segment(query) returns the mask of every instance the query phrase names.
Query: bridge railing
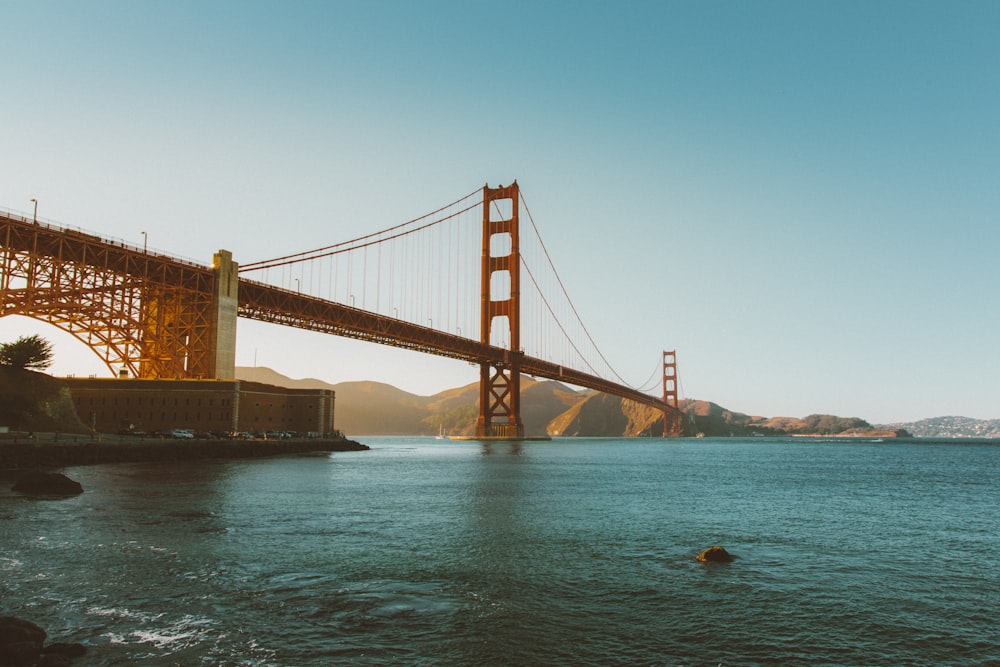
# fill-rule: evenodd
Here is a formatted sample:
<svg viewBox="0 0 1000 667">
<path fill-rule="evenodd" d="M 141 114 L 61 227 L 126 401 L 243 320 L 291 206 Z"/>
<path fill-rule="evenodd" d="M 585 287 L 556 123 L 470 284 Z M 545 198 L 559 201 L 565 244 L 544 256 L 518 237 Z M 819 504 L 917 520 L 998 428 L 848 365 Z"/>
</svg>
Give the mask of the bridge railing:
<svg viewBox="0 0 1000 667">
<path fill-rule="evenodd" d="M 85 237 L 89 241 L 94 241 L 125 249 L 134 252 L 166 259 L 195 268 L 203 269 L 210 264 L 163 251 L 141 246 L 123 239 L 105 236 L 77 226 L 69 226 L 56 223 L 52 220 L 27 214 L 23 212 L 0 207 L 0 217 L 60 233 L 68 233 Z"/>
</svg>

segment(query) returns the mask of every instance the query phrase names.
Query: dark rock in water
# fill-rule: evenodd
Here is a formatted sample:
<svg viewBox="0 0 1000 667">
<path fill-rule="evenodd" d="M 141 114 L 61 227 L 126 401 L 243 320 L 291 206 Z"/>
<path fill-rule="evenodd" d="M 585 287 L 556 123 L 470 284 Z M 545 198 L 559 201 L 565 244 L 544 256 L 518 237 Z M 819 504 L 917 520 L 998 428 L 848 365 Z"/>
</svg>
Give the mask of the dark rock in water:
<svg viewBox="0 0 1000 667">
<path fill-rule="evenodd" d="M 30 621 L 10 616 L 0 617 L 0 667 L 69 667 L 74 659 L 85 655 L 88 649 L 83 644 L 59 642 L 43 647 L 47 634 L 45 630 Z"/>
<path fill-rule="evenodd" d="M 87 649 L 85 645 L 78 643 L 56 642 L 44 647 L 43 652 L 46 657 L 57 655 L 64 656 L 70 659 L 81 657 L 86 655 Z"/>
<path fill-rule="evenodd" d="M 73 661 L 72 657 L 63 654 L 55 653 L 43 653 L 40 662 L 37 663 L 37 667 L 71 667 Z"/>
<path fill-rule="evenodd" d="M 0 647 L 0 665 L 15 667 L 35 667 L 40 656 L 40 645 L 30 642 L 15 642 Z"/>
<path fill-rule="evenodd" d="M 76 495 L 83 492 L 82 485 L 60 473 L 42 472 L 30 472 L 21 478 L 13 487 L 13 491 L 36 495 Z"/>
<path fill-rule="evenodd" d="M 714 546 L 702 552 L 696 557 L 698 561 L 705 563 L 728 563 L 733 561 L 733 556 L 728 553 L 726 549 L 720 546 Z"/>
<path fill-rule="evenodd" d="M 46 631 L 39 626 L 29 621 L 11 616 L 2 616 L 0 619 L 0 645 L 23 641 L 36 642 L 41 646 L 44 642 L 47 635 Z"/>
<path fill-rule="evenodd" d="M 0 617 L 0 665 L 23 666 L 35 665 L 41 654 L 43 644 L 47 634 L 42 628 L 26 620 L 9 616 Z"/>
</svg>

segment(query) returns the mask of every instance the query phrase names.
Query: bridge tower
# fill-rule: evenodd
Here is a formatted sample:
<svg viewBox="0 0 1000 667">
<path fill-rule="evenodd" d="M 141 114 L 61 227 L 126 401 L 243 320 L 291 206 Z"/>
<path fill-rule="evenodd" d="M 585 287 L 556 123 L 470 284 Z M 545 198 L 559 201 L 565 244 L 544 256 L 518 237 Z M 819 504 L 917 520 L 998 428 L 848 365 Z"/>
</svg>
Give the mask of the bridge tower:
<svg viewBox="0 0 1000 667">
<path fill-rule="evenodd" d="M 672 411 L 664 410 L 664 425 L 663 436 L 668 437 L 672 435 L 677 436 L 681 435 L 681 423 L 678 402 L 678 382 L 676 358 L 676 350 L 662 352 L 662 401 L 674 407 Z"/>
<path fill-rule="evenodd" d="M 477 437 L 510 438 L 523 438 L 524 432 L 520 411 L 520 372 L 523 355 L 520 345 L 520 262 L 518 222 L 519 189 L 516 181 L 510 185 L 495 188 L 483 187 L 483 215 L 481 297 L 481 344 L 491 345 L 494 327 L 507 326 L 509 345 L 501 362 L 480 362 L 480 410 L 476 431 Z"/>
</svg>

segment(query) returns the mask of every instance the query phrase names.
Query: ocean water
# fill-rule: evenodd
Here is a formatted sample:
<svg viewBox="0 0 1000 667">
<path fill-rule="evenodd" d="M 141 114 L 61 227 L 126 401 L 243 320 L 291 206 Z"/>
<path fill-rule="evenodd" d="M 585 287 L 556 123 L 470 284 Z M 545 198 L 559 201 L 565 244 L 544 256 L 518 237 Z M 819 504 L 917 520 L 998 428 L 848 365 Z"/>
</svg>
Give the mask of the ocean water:
<svg viewBox="0 0 1000 667">
<path fill-rule="evenodd" d="M 48 629 L 51 641 L 82 641 L 90 651 L 74 665 L 960 665 L 1000 665 L 1000 443 L 872 442 L 749 439 L 645 440 L 590 439 L 488 444 L 416 438 L 359 438 L 373 450 L 265 460 L 74 467 L 63 471 L 83 484 L 86 493 L 69 499 L 29 499 L 9 491 L 18 473 L 0 472 L 0 613 L 28 618 Z M 705 566 L 694 557 L 713 544 L 725 546 L 737 559 L 731 564 Z"/>
</svg>

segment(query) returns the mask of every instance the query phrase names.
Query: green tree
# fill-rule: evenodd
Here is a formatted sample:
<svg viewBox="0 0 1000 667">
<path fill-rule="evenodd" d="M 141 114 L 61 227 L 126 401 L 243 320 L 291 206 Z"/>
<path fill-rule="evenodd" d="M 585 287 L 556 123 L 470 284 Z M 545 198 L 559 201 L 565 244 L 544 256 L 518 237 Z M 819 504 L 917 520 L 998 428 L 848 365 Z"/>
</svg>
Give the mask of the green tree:
<svg viewBox="0 0 1000 667">
<path fill-rule="evenodd" d="M 54 355 L 52 345 L 49 341 L 36 334 L 28 336 L 22 336 L 13 342 L 0 344 L 0 365 L 19 370 L 44 370 L 50 366 Z"/>
</svg>

